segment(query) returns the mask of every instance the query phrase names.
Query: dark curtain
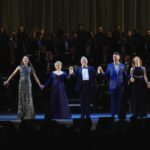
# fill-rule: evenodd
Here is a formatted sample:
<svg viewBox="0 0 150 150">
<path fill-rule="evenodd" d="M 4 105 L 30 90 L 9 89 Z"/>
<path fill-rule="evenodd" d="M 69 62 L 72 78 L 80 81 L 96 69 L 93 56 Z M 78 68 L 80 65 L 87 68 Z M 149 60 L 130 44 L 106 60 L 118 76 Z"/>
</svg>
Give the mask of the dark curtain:
<svg viewBox="0 0 150 150">
<path fill-rule="evenodd" d="M 28 32 L 32 32 L 33 30 L 37 30 L 41 28 L 46 28 L 50 32 L 54 32 L 58 23 L 61 22 L 66 30 L 69 32 L 76 30 L 79 23 L 83 23 L 86 29 L 95 32 L 98 26 L 104 26 L 105 30 L 109 30 L 113 29 L 115 24 L 120 24 L 123 30 L 133 29 L 137 27 L 141 28 L 143 33 L 144 31 L 149 28 L 150 24 L 150 0 L 0 0 L 0 26 L 4 26 L 7 30 L 11 32 L 16 30 L 18 26 L 23 25 L 25 26 Z"/>
</svg>

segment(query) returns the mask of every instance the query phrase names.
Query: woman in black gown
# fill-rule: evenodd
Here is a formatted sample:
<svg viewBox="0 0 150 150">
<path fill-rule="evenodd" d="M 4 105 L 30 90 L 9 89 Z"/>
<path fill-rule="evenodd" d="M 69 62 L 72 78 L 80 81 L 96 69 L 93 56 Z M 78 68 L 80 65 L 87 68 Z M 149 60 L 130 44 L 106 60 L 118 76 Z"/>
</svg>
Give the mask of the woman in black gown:
<svg viewBox="0 0 150 150">
<path fill-rule="evenodd" d="M 50 102 L 51 118 L 54 119 L 64 119 L 69 118 L 71 117 L 70 112 L 68 105 L 68 101 L 66 93 L 65 85 L 65 81 L 67 78 L 67 73 L 61 70 L 62 68 L 62 62 L 58 61 L 56 61 L 55 64 L 55 68 L 56 70 L 51 72 L 48 79 L 43 87 L 48 87 L 50 84 Z"/>
<path fill-rule="evenodd" d="M 136 117 L 142 117 L 146 115 L 146 88 L 149 88 L 149 84 L 148 79 L 146 73 L 146 69 L 143 65 L 142 67 L 142 61 L 140 57 L 136 56 L 132 59 L 132 66 L 130 70 L 131 79 L 130 80 L 132 84 L 132 89 L 133 105 L 133 115 Z"/>
</svg>

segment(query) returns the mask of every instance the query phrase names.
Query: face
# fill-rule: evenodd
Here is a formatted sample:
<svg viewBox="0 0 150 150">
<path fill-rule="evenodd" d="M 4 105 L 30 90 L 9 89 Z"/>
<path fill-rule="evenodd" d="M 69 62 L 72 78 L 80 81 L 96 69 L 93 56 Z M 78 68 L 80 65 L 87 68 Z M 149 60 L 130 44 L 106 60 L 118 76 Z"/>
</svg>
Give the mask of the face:
<svg viewBox="0 0 150 150">
<path fill-rule="evenodd" d="M 132 36 L 132 31 L 128 31 L 127 34 L 128 36 Z"/>
<path fill-rule="evenodd" d="M 130 56 L 126 55 L 128 56 L 125 56 L 125 60 L 124 58 L 125 62 L 130 62 Z"/>
<path fill-rule="evenodd" d="M 107 35 L 107 37 L 111 38 L 112 37 L 112 33 L 110 32 L 108 32 Z"/>
<path fill-rule="evenodd" d="M 16 38 L 14 37 L 16 37 L 16 32 L 12 32 L 12 37 Z"/>
<path fill-rule="evenodd" d="M 103 27 L 98 27 L 98 31 L 101 32 L 103 32 Z"/>
<path fill-rule="evenodd" d="M 147 31 L 147 36 L 150 36 L 150 30 Z"/>
<path fill-rule="evenodd" d="M 32 36 L 33 34 L 33 38 L 36 38 L 36 32 L 33 32 Z"/>
<path fill-rule="evenodd" d="M 83 28 L 83 25 L 79 25 L 79 29 L 82 30 L 83 30 L 84 26 Z"/>
<path fill-rule="evenodd" d="M 113 61 L 115 62 L 120 60 L 120 55 L 113 54 Z"/>
<path fill-rule="evenodd" d="M 74 33 L 74 37 L 77 38 L 78 36 L 78 34 L 76 33 Z"/>
<path fill-rule="evenodd" d="M 140 64 L 141 61 L 140 61 L 139 57 L 135 57 L 134 60 L 135 65 L 136 64 Z"/>
<path fill-rule="evenodd" d="M 22 62 L 25 66 L 26 65 L 29 63 L 29 58 L 26 56 L 24 56 L 22 60 Z"/>
<path fill-rule="evenodd" d="M 0 30 L 2 32 L 4 32 L 5 30 L 2 26 Z"/>
<path fill-rule="evenodd" d="M 41 34 L 45 34 L 45 30 L 43 29 L 41 29 Z"/>
<path fill-rule="evenodd" d="M 20 28 L 20 32 L 24 32 L 24 27 L 22 25 Z"/>
<path fill-rule="evenodd" d="M 62 66 L 61 64 L 55 64 L 55 69 L 57 70 L 61 70 Z"/>
<path fill-rule="evenodd" d="M 88 63 L 86 59 L 81 59 L 81 65 L 83 66 L 87 66 Z"/>
<path fill-rule="evenodd" d="M 117 31 L 120 31 L 121 30 L 121 26 L 119 25 L 117 25 L 116 28 Z"/>
</svg>

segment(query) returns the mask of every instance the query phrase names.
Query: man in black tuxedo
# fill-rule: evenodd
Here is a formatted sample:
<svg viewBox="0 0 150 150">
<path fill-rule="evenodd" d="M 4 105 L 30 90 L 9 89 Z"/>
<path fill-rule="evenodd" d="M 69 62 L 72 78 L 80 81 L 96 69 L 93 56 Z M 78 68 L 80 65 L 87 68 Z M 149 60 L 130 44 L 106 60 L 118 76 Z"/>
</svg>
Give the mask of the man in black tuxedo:
<svg viewBox="0 0 150 150">
<path fill-rule="evenodd" d="M 73 70 L 70 66 L 69 71 L 69 73 L 70 75 L 74 75 L 76 79 L 75 91 L 80 93 L 81 107 L 81 118 L 90 118 L 91 109 L 90 106 L 96 90 L 96 72 L 93 66 L 88 66 L 88 61 L 86 57 L 82 56 L 80 62 L 81 62 L 81 66 L 76 69 L 75 74 Z"/>
</svg>

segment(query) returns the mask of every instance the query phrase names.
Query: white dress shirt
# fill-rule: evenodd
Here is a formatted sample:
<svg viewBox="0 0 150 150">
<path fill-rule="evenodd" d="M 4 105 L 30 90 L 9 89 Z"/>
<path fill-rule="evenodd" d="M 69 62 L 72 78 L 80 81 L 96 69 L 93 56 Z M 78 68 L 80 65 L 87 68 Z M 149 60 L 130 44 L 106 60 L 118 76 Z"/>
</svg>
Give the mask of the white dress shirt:
<svg viewBox="0 0 150 150">
<path fill-rule="evenodd" d="M 89 79 L 89 75 L 88 68 L 86 68 L 82 67 L 82 80 L 84 81 L 88 81 Z"/>
</svg>

